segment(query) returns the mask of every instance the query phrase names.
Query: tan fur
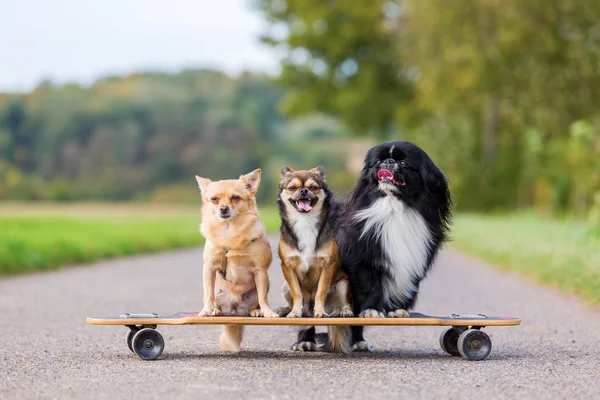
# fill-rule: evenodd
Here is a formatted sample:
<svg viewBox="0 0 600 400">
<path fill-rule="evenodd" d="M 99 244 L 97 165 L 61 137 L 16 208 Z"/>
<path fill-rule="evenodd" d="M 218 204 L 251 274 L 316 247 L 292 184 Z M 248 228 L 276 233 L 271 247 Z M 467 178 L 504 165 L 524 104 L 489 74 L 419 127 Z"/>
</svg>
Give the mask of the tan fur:
<svg viewBox="0 0 600 400">
<path fill-rule="evenodd" d="M 225 351 L 232 352 L 236 352 L 240 350 L 242 339 L 243 341 L 244 326 L 240 325 L 225 325 L 223 333 L 219 336 L 219 344 L 221 349 Z"/>
<path fill-rule="evenodd" d="M 267 298 L 269 287 L 268 269 L 272 260 L 271 247 L 266 237 L 264 225 L 260 219 L 254 196 L 260 182 L 261 170 L 255 170 L 249 174 L 242 176 L 237 180 L 225 180 L 213 182 L 208 179 L 196 177 L 203 198 L 201 232 L 206 239 L 203 256 L 204 260 L 203 271 L 204 305 L 199 316 L 225 315 L 278 317 L 269 305 Z M 243 337 L 243 327 L 226 327 L 219 340 L 222 349 L 228 351 L 238 351 Z M 224 219 L 219 217 L 219 207 L 229 207 L 232 214 L 231 218 Z M 225 279 L 219 272 L 225 262 Z"/>
</svg>

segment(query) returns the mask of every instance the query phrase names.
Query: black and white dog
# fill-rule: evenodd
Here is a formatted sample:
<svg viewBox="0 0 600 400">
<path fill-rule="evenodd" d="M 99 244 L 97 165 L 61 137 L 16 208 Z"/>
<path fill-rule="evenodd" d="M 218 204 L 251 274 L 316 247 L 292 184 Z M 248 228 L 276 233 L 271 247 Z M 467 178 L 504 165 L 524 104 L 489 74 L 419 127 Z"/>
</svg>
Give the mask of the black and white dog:
<svg viewBox="0 0 600 400">
<path fill-rule="evenodd" d="M 381 317 L 406 317 L 416 301 L 420 283 L 430 269 L 438 251 L 447 238 L 451 217 L 452 202 L 446 177 L 423 150 L 412 143 L 401 141 L 394 141 L 381 144 L 369 150 L 357 184 L 348 198 L 334 204 L 330 217 L 336 230 L 336 239 L 340 247 L 342 268 L 349 278 L 353 298 L 355 315 L 366 318 Z M 363 339 L 363 327 L 352 327 L 352 348 L 356 351 L 372 351 L 372 346 Z"/>
</svg>

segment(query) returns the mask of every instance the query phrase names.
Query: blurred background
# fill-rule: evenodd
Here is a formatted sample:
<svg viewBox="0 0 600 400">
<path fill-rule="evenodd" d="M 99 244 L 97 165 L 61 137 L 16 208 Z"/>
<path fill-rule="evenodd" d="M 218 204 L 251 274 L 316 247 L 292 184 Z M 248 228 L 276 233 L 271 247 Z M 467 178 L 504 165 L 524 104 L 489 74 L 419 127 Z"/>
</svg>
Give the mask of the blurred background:
<svg viewBox="0 0 600 400">
<path fill-rule="evenodd" d="M 236 177 L 259 167 L 265 172 L 258 195 L 271 230 L 279 223 L 272 208 L 280 168 L 286 164 L 298 169 L 324 165 L 330 186 L 341 195 L 353 186 L 366 150 L 378 141 L 397 139 L 411 140 L 426 150 L 450 179 L 457 212 L 454 245 L 509 268 L 600 301 L 600 7 L 600 2 L 573 0 L 451 0 L 372 0 L 368 2 L 331 0 L 237 0 L 201 1 L 111 0 L 87 5 L 74 0 L 25 0 L 1 5 L 0 48 L 0 212 L 5 238 L 0 247 L 5 270 L 38 269 L 101 257 L 199 243 L 197 230 L 199 200 L 194 174 L 216 179 Z M 79 232 L 77 240 L 47 247 L 74 247 L 78 256 L 51 261 L 27 242 L 33 231 L 44 231 L 35 218 L 50 218 L 54 239 L 60 226 L 96 216 L 104 224 L 124 216 L 134 233 L 124 235 L 125 250 L 101 251 L 94 257 Z M 144 219 L 169 220 L 174 231 L 185 225 L 185 233 L 165 241 L 165 228 L 151 247 L 140 236 L 154 230 L 137 228 Z M 114 229 L 107 228 L 107 238 L 114 237 Z"/>
</svg>

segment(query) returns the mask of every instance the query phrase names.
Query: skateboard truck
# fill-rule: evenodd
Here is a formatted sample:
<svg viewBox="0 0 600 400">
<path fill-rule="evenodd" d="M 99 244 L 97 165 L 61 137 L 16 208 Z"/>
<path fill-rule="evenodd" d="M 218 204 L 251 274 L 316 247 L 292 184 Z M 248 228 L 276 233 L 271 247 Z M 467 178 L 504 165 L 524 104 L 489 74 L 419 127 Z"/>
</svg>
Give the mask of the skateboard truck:
<svg viewBox="0 0 600 400">
<path fill-rule="evenodd" d="M 158 318 L 158 314 L 157 313 L 137 314 L 124 313 L 120 315 L 120 318 Z"/>
<path fill-rule="evenodd" d="M 125 325 L 130 329 L 126 336 L 126 341 L 128 346 L 131 351 L 136 353 L 141 358 L 147 360 L 154 359 L 161 355 L 164 348 L 164 341 L 162 337 L 155 329 L 157 328 L 157 324 L 143 324 L 139 325 Z M 157 313 L 134 314 L 130 313 L 123 313 L 118 317 L 122 319 L 140 319 L 159 318 Z"/>
<path fill-rule="evenodd" d="M 458 314 L 454 314 L 454 313 L 449 316 L 453 319 L 487 319 L 487 316 L 483 314 L 466 315 Z"/>
<path fill-rule="evenodd" d="M 480 330 L 486 326 L 482 324 L 480 325 L 474 325 L 469 328 L 468 326 L 454 326 L 442 332 L 439 340 L 441 348 L 447 353 L 454 356 L 462 356 L 471 360 L 483 360 L 488 356 L 491 350 L 491 340 L 487 334 Z M 485 314 L 480 314 L 465 315 L 452 313 L 449 318 L 454 319 L 484 320 L 488 318 Z"/>
<path fill-rule="evenodd" d="M 127 336 L 127 342 L 129 346 L 133 338 L 133 335 L 139 331 L 145 328 L 156 329 L 158 325 L 154 324 L 145 324 L 141 325 L 126 325 L 130 330 Z M 123 313 L 118 317 L 125 319 L 134 319 L 138 318 L 140 319 L 157 318 L 159 317 L 157 313 L 137 314 Z"/>
</svg>

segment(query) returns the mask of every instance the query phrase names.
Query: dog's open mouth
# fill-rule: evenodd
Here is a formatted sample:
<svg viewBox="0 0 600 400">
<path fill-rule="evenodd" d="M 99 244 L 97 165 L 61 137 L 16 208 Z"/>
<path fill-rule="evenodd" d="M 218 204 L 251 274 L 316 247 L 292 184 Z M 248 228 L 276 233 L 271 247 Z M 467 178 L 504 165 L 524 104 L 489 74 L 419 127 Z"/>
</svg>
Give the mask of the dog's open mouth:
<svg viewBox="0 0 600 400">
<path fill-rule="evenodd" d="M 388 182 L 396 185 L 405 186 L 406 182 L 402 179 L 396 180 L 393 173 L 389 170 L 385 169 L 380 169 L 378 172 L 378 178 L 380 182 Z"/>
<path fill-rule="evenodd" d="M 314 199 L 301 199 L 294 201 L 293 202 L 299 212 L 306 213 L 311 211 L 318 200 L 319 199 L 315 197 Z"/>
</svg>

